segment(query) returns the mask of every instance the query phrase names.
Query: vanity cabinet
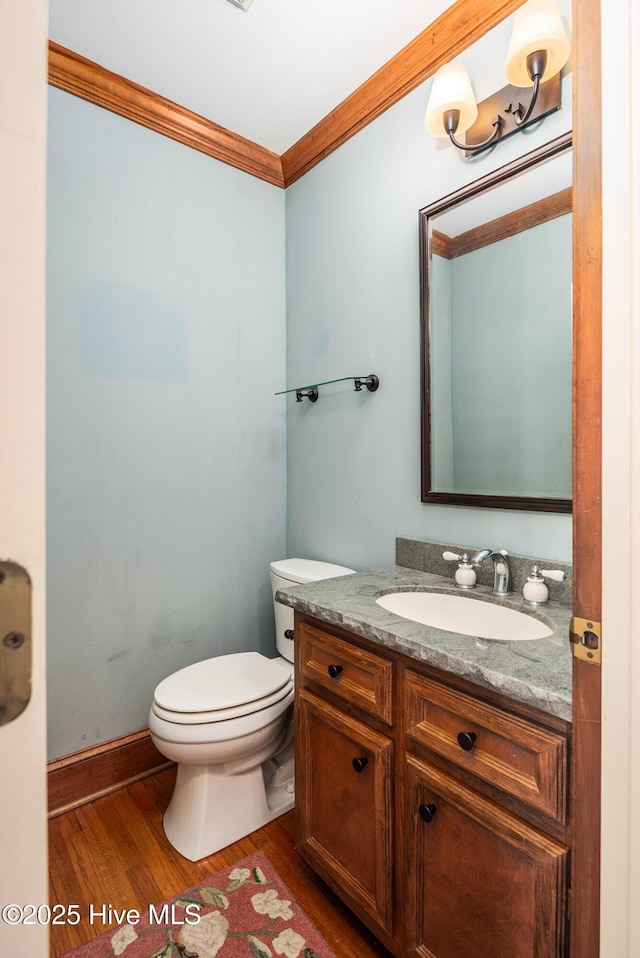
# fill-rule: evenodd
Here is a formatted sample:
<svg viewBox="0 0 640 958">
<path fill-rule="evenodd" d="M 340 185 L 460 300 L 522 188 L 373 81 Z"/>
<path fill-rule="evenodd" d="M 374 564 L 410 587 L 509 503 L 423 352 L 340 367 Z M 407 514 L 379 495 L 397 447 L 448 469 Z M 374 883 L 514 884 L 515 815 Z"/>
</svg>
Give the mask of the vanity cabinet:
<svg viewBox="0 0 640 958">
<path fill-rule="evenodd" d="M 569 725 L 545 713 L 516 703 L 340 629 L 296 612 L 296 802 L 298 851 L 396 955 L 420 958 L 562 958 L 566 955 L 567 888 L 569 843 L 566 775 Z"/>
</svg>

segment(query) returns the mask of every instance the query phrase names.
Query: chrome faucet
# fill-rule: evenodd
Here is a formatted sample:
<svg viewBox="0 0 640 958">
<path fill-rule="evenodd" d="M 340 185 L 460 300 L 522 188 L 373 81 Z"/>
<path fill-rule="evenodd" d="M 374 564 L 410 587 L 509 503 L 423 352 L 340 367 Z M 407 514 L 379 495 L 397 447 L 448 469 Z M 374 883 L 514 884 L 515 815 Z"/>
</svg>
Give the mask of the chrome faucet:
<svg viewBox="0 0 640 958">
<path fill-rule="evenodd" d="M 493 562 L 494 572 L 493 594 L 501 596 L 505 596 L 511 594 L 511 574 L 507 559 L 508 554 L 506 550 L 498 551 L 494 551 L 490 549 L 484 549 L 477 552 L 470 560 L 473 565 L 481 566 L 487 558 L 491 558 Z"/>
</svg>

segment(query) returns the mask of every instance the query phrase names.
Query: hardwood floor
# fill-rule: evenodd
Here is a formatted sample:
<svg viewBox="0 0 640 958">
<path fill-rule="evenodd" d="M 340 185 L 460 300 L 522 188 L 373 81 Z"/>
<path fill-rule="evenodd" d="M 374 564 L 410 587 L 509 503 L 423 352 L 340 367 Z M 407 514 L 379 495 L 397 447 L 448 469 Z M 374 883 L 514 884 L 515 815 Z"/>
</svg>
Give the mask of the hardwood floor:
<svg viewBox="0 0 640 958">
<path fill-rule="evenodd" d="M 165 839 L 161 820 L 173 788 L 175 769 L 169 769 L 49 821 L 50 874 L 50 904 L 78 905 L 82 920 L 76 925 L 52 925 L 50 956 L 54 958 L 102 933 L 108 926 L 88 921 L 89 905 L 111 905 L 119 910 L 126 908 L 144 909 L 176 894 L 216 871 L 258 850 L 264 851 L 309 917 L 340 958 L 389 958 L 389 953 L 297 855 L 294 845 L 294 817 L 290 812 L 249 836 L 202 861 L 192 863 L 181 857 Z"/>
</svg>

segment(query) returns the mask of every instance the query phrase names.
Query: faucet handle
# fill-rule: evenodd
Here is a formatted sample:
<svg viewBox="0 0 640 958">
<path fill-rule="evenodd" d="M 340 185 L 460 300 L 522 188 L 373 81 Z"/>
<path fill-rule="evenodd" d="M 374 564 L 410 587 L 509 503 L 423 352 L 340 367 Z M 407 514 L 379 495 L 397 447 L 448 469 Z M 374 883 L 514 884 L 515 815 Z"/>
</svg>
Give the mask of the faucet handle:
<svg viewBox="0 0 640 958">
<path fill-rule="evenodd" d="M 565 577 L 565 573 L 560 570 L 541 570 L 535 563 L 531 569 L 531 573 L 523 587 L 523 594 L 525 604 L 534 606 L 543 604 L 547 601 L 549 593 L 545 582 L 545 578 L 549 578 L 559 582 L 563 581 Z"/>
<path fill-rule="evenodd" d="M 469 559 L 468 553 L 458 554 L 445 550 L 442 554 L 443 559 L 447 561 L 459 561 L 458 568 L 455 574 L 455 580 L 457 588 L 466 589 L 472 589 L 476 587 L 476 575 L 472 565 Z"/>
<path fill-rule="evenodd" d="M 565 573 L 560 570 L 546 570 L 541 570 L 541 575 L 546 578 L 549 578 L 556 581 L 561 582 L 565 579 Z"/>
</svg>

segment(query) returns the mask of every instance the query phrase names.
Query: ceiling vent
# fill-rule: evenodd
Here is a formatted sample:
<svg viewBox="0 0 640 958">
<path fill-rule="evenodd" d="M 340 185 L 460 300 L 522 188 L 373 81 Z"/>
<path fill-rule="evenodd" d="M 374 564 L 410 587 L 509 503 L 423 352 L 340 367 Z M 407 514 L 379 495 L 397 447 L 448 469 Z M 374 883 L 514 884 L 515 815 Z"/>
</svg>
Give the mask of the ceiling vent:
<svg viewBox="0 0 640 958">
<path fill-rule="evenodd" d="M 229 0 L 233 5 L 245 11 L 247 11 L 252 4 L 253 0 Z"/>
</svg>

